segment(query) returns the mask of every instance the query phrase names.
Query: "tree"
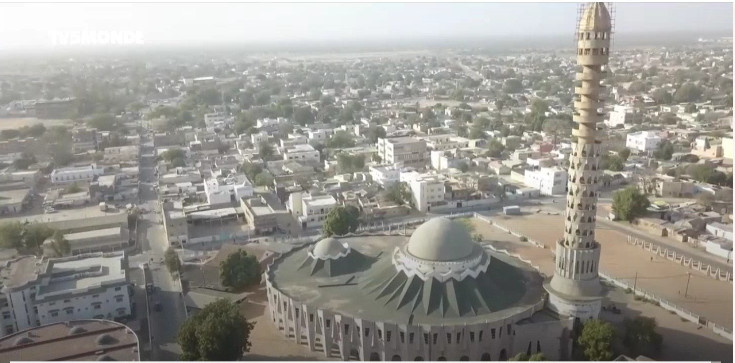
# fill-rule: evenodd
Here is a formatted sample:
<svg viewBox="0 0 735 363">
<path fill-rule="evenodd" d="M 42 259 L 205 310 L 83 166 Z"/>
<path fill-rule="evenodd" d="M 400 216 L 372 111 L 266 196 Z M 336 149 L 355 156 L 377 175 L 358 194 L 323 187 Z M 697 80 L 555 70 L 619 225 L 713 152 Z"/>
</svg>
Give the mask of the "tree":
<svg viewBox="0 0 735 363">
<path fill-rule="evenodd" d="M 520 80 L 514 78 L 510 78 L 505 81 L 503 87 L 503 91 L 510 94 L 519 93 L 524 89 Z"/>
<path fill-rule="evenodd" d="M 379 138 L 385 138 L 386 136 L 386 130 L 381 126 L 374 125 L 370 126 L 367 132 L 367 136 L 369 140 L 373 143 L 377 142 Z"/>
<path fill-rule="evenodd" d="M 667 140 L 663 140 L 658 144 L 657 148 L 654 152 L 654 158 L 661 160 L 670 160 L 673 154 L 674 150 L 673 144 Z"/>
<path fill-rule="evenodd" d="M 174 148 L 172 149 L 166 150 L 165 152 L 161 154 L 161 158 L 167 162 L 171 162 L 176 159 L 183 159 L 186 157 L 186 153 L 182 149 Z"/>
<path fill-rule="evenodd" d="M 111 114 L 108 113 L 104 114 L 98 114 L 93 116 L 87 121 L 87 125 L 93 128 L 103 131 L 112 131 L 118 129 L 119 125 L 117 119 Z"/>
<path fill-rule="evenodd" d="M 55 231 L 49 227 L 44 224 L 36 223 L 32 223 L 24 227 L 23 234 L 23 244 L 25 248 L 29 251 L 41 252 L 41 246 L 49 237 L 53 236 Z"/>
<path fill-rule="evenodd" d="M 385 199 L 393 202 L 399 205 L 403 205 L 407 203 L 410 199 L 410 193 L 406 193 L 406 186 L 402 183 L 394 183 L 385 190 L 384 195 Z"/>
<path fill-rule="evenodd" d="M 651 98 L 658 104 L 669 104 L 673 103 L 673 96 L 663 88 L 659 88 L 651 93 Z"/>
<path fill-rule="evenodd" d="M 255 256 L 249 254 L 244 250 L 240 250 L 227 256 L 226 260 L 220 263 L 220 280 L 222 285 L 236 290 L 240 290 L 259 283 L 261 279 L 260 265 Z"/>
<path fill-rule="evenodd" d="M 293 112 L 293 116 L 294 122 L 300 125 L 304 126 L 312 123 L 315 121 L 315 117 L 310 108 L 304 107 L 296 107 Z"/>
<path fill-rule="evenodd" d="M 592 319 L 585 322 L 578 340 L 579 345 L 584 349 L 584 353 L 587 359 L 594 361 L 608 361 L 612 360 L 613 356 L 612 344 L 615 338 L 615 330 L 612 324 L 596 319 Z"/>
<path fill-rule="evenodd" d="M 363 155 L 350 155 L 346 153 L 339 153 L 337 156 L 338 166 L 339 170 L 344 173 L 351 173 L 363 170 L 365 163 L 365 159 Z"/>
<path fill-rule="evenodd" d="M 5 129 L 1 131 L 0 132 L 0 140 L 7 140 L 14 139 L 20 136 L 20 131 L 15 129 Z"/>
<path fill-rule="evenodd" d="M 468 163 L 463 161 L 459 163 L 458 168 L 459 170 L 463 172 L 467 172 L 469 169 L 469 165 L 467 164 Z"/>
<path fill-rule="evenodd" d="M 487 155 L 490 157 L 496 157 L 494 158 L 500 157 L 504 150 L 505 150 L 505 146 L 499 141 L 496 139 L 492 139 L 488 144 L 488 150 Z"/>
<path fill-rule="evenodd" d="M 83 191 L 81 187 L 75 182 L 72 183 L 65 188 L 64 189 L 64 193 L 70 194 L 73 193 L 78 193 Z"/>
<path fill-rule="evenodd" d="M 355 231 L 359 224 L 359 210 L 355 207 L 350 205 L 346 207 L 342 206 L 338 206 L 332 209 L 327 216 L 323 228 L 322 234 L 327 237 L 334 235 L 340 236 Z"/>
<path fill-rule="evenodd" d="M 167 268 L 171 274 L 176 274 L 180 273 L 181 268 L 182 264 L 177 253 L 174 248 L 170 247 L 164 252 L 164 261 Z"/>
<path fill-rule="evenodd" d="M 254 164 L 246 160 L 240 165 L 239 170 L 239 171 L 244 173 L 251 181 L 254 181 L 255 177 L 263 171 L 263 169 L 260 165 Z"/>
<path fill-rule="evenodd" d="M 647 317 L 636 317 L 635 319 L 624 319 L 625 333 L 623 343 L 625 347 L 629 349 L 633 356 L 643 355 L 641 354 L 659 353 L 662 347 L 663 337 L 655 331 L 657 326 L 655 319 Z"/>
<path fill-rule="evenodd" d="M 611 156 L 605 155 L 602 159 L 601 163 L 603 168 L 607 170 L 614 171 L 622 171 L 624 168 L 624 161 L 620 156 L 614 155 Z"/>
<path fill-rule="evenodd" d="M 553 145 L 556 145 L 557 139 L 560 135 L 567 135 L 571 134 L 572 124 L 570 121 L 562 119 L 548 119 L 543 122 L 542 130 L 547 134 L 553 136 Z"/>
<path fill-rule="evenodd" d="M 715 201 L 715 197 L 714 194 L 711 194 L 706 192 L 702 192 L 697 195 L 697 203 L 703 206 L 708 208 L 712 206 Z"/>
<path fill-rule="evenodd" d="M 18 222 L 9 222 L 0 224 L 0 247 L 7 248 L 13 248 L 18 249 L 23 247 L 23 229 L 22 225 Z"/>
<path fill-rule="evenodd" d="M 28 151 L 22 151 L 20 158 L 14 160 L 12 164 L 16 169 L 22 170 L 26 170 L 31 165 L 35 164 L 37 161 L 35 155 Z"/>
<path fill-rule="evenodd" d="M 643 194 L 634 186 L 630 186 L 623 190 L 615 193 L 613 197 L 613 204 L 612 209 L 617 219 L 625 220 L 631 222 L 636 218 L 645 214 L 647 209 L 650 205 L 650 202 L 647 197 Z"/>
<path fill-rule="evenodd" d="M 241 313 L 237 305 L 225 299 L 221 299 L 208 305 L 185 321 L 179 329 L 177 340 L 183 351 L 180 359 L 186 361 L 235 361 L 240 359 L 243 353 L 248 351 L 250 347 L 250 333 L 255 324 L 247 321 Z"/>
<path fill-rule="evenodd" d="M 707 179 L 707 183 L 708 183 L 720 186 L 727 186 L 732 187 L 733 185 L 731 180 L 726 173 L 720 171 L 714 170 L 711 176 Z"/>
<path fill-rule="evenodd" d="M 693 102 L 697 102 L 702 95 L 702 91 L 699 87 L 692 83 L 687 82 L 680 86 L 680 88 L 675 92 L 674 97 L 674 101 L 678 103 Z"/>
<path fill-rule="evenodd" d="M 54 232 L 52 239 L 53 238 L 51 245 L 52 250 L 54 251 L 55 257 L 62 257 L 71 254 L 71 247 L 69 241 L 65 239 L 63 233 L 58 230 Z"/>
<path fill-rule="evenodd" d="M 546 361 L 546 358 L 544 354 L 540 352 L 534 354 L 529 357 L 529 361 Z"/>
<path fill-rule="evenodd" d="M 275 152 L 271 144 L 266 141 L 262 141 L 258 146 L 258 154 L 262 160 L 266 161 L 270 160 L 274 153 Z"/>
<path fill-rule="evenodd" d="M 327 147 L 332 148 L 346 148 L 355 146 L 355 142 L 351 134 L 343 130 L 335 132 L 335 133 L 327 143 Z"/>
<path fill-rule="evenodd" d="M 695 164 L 687 167 L 686 171 L 689 176 L 698 181 L 703 183 L 707 182 L 713 176 L 714 170 L 709 166 L 702 164 Z"/>
<path fill-rule="evenodd" d="M 274 178 L 271 174 L 271 173 L 266 170 L 261 172 L 255 176 L 254 181 L 257 186 L 269 186 L 273 185 Z"/>
<path fill-rule="evenodd" d="M 627 147 L 622 149 L 618 152 L 618 155 L 625 161 L 627 161 L 631 153 L 631 152 Z"/>
</svg>

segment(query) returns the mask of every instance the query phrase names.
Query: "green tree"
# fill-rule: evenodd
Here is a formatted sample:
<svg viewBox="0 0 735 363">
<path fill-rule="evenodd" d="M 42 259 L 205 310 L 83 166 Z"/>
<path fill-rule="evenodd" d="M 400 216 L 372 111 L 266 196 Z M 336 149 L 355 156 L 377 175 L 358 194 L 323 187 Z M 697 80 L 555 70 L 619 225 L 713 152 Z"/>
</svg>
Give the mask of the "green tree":
<svg viewBox="0 0 735 363">
<path fill-rule="evenodd" d="M 618 152 L 618 155 L 625 161 L 627 161 L 631 153 L 631 152 L 627 147 L 622 149 Z"/>
<path fill-rule="evenodd" d="M 339 153 L 337 156 L 338 166 L 339 170 L 344 173 L 350 173 L 357 172 L 363 170 L 365 163 L 365 159 L 363 155 L 350 155 L 346 153 Z"/>
<path fill-rule="evenodd" d="M 315 117 L 313 113 L 310 108 L 304 107 L 296 107 L 293 112 L 293 116 L 294 122 L 300 125 L 304 126 L 312 123 L 315 121 Z"/>
<path fill-rule="evenodd" d="M 409 203 L 410 199 L 411 199 L 410 194 L 407 190 L 407 186 L 403 183 L 392 183 L 384 192 L 384 198 L 395 203 L 399 205 L 403 205 Z"/>
<path fill-rule="evenodd" d="M 236 290 L 240 290 L 260 283 L 261 277 L 261 272 L 259 263 L 254 255 L 250 255 L 244 250 L 240 250 L 229 255 L 225 260 L 220 263 L 220 280 L 222 285 Z"/>
<path fill-rule="evenodd" d="M 171 274 L 176 274 L 180 273 L 182 264 L 177 252 L 176 252 L 174 248 L 170 247 L 164 252 L 164 261 L 167 268 Z"/>
<path fill-rule="evenodd" d="M 254 324 L 249 322 L 241 313 L 237 304 L 221 299 L 208 305 L 185 321 L 179 329 L 177 340 L 183 351 L 180 359 L 186 361 L 233 361 L 240 360 L 244 352 L 250 351 L 250 334 Z"/>
<path fill-rule="evenodd" d="M 254 164 L 246 160 L 240 165 L 239 170 L 239 171 L 244 173 L 251 181 L 254 181 L 256 176 L 261 173 L 263 169 L 260 165 L 256 164 Z"/>
<path fill-rule="evenodd" d="M 78 193 L 83 191 L 83 189 L 75 182 L 72 183 L 65 188 L 64 189 L 64 193 Z"/>
<path fill-rule="evenodd" d="M 381 126 L 374 125 L 370 126 L 367 132 L 367 136 L 369 140 L 373 143 L 377 142 L 379 138 L 385 138 L 386 136 L 386 130 Z"/>
<path fill-rule="evenodd" d="M 25 248 L 29 251 L 41 252 L 41 246 L 49 237 L 53 236 L 55 231 L 49 227 L 44 224 L 37 223 L 33 223 L 25 226 L 23 232 L 23 244 Z"/>
<path fill-rule="evenodd" d="M 689 176 L 698 181 L 703 183 L 707 182 L 712 176 L 714 172 L 713 168 L 709 166 L 702 164 L 694 164 L 687 167 L 686 171 Z"/>
<path fill-rule="evenodd" d="M 254 183 L 258 186 L 269 186 L 273 185 L 274 178 L 271 173 L 266 170 L 264 170 L 255 176 L 254 181 Z"/>
<path fill-rule="evenodd" d="M 18 222 L 9 222 L 0 224 L 0 246 L 4 248 L 12 248 L 19 249 L 23 247 L 23 229 L 22 225 Z"/>
<path fill-rule="evenodd" d="M 674 150 L 673 144 L 667 140 L 663 140 L 658 144 L 657 148 L 654 152 L 654 158 L 661 160 L 670 160 L 673 154 Z"/>
<path fill-rule="evenodd" d="M 522 353 L 519 353 L 507 360 L 512 361 L 529 361 L 529 356 L 524 352 L 520 352 Z"/>
<path fill-rule="evenodd" d="M 543 122 L 542 131 L 543 129 L 544 133 L 553 137 L 553 145 L 556 145 L 558 137 L 564 135 L 570 135 L 572 127 L 572 122 L 562 119 L 548 119 Z"/>
<path fill-rule="evenodd" d="M 623 342 L 624 346 L 629 349 L 631 354 L 634 356 L 653 353 L 660 353 L 662 346 L 663 338 L 656 330 L 657 325 L 654 318 L 644 317 L 637 317 L 633 319 L 624 319 L 625 332 Z"/>
<path fill-rule="evenodd" d="M 327 147 L 332 148 L 347 148 L 355 146 L 355 142 L 351 134 L 344 130 L 340 130 L 335 133 L 327 143 Z"/>
<path fill-rule="evenodd" d="M 184 150 L 176 148 L 172 148 L 172 149 L 167 150 L 161 154 L 161 158 L 166 161 L 171 162 L 176 159 L 183 159 L 187 156 Z"/>
<path fill-rule="evenodd" d="M 69 241 L 65 239 L 64 234 L 60 231 L 55 231 L 52 238 L 53 238 L 51 245 L 52 250 L 54 251 L 55 257 L 61 257 L 69 255 L 71 252 L 71 247 Z"/>
<path fill-rule="evenodd" d="M 578 344 L 582 347 L 586 358 L 592 361 L 610 361 L 613 357 L 613 352 L 612 345 L 615 339 L 615 330 L 611 323 L 596 319 L 592 319 L 584 323 L 581 334 L 578 339 Z"/>
<path fill-rule="evenodd" d="M 522 82 L 519 80 L 514 78 L 510 78 L 505 81 L 503 87 L 503 91 L 510 94 L 519 93 L 523 90 Z"/>
<path fill-rule="evenodd" d="M 269 161 L 273 156 L 275 152 L 274 149 L 271 144 L 266 141 L 262 141 L 258 146 L 258 154 L 263 161 Z"/>
<path fill-rule="evenodd" d="M 606 155 L 602 160 L 603 168 L 607 170 L 614 171 L 622 171 L 624 168 L 624 163 L 623 159 L 619 156 L 615 155 L 609 156 Z"/>
<path fill-rule="evenodd" d="M 694 84 L 687 82 L 680 86 L 680 88 L 675 92 L 674 97 L 674 101 L 678 103 L 693 102 L 697 102 L 702 95 L 702 89 Z"/>
<path fill-rule="evenodd" d="M 0 140 L 8 140 L 18 138 L 21 134 L 19 130 L 13 129 L 5 129 L 1 131 L 0 132 Z"/>
<path fill-rule="evenodd" d="M 87 122 L 87 126 L 103 131 L 112 131 L 117 130 L 120 126 L 116 118 L 112 114 L 106 113 L 104 114 L 98 114 L 91 117 Z"/>
<path fill-rule="evenodd" d="M 359 225 L 359 219 L 360 211 L 355 207 L 350 205 L 346 207 L 340 206 L 333 208 L 327 215 L 323 228 L 322 234 L 328 237 L 334 235 L 340 236 L 356 230 Z"/>
<path fill-rule="evenodd" d="M 613 196 L 613 204 L 612 209 L 617 219 L 625 220 L 631 222 L 635 219 L 645 214 L 647 209 L 650 205 L 650 202 L 647 197 L 643 194 L 634 186 L 630 186 L 621 191 L 616 192 Z"/>
<path fill-rule="evenodd" d="M 29 151 L 22 151 L 20 158 L 14 160 L 12 164 L 16 169 L 22 170 L 26 170 L 31 165 L 36 164 L 37 160 L 34 154 Z"/>
<path fill-rule="evenodd" d="M 544 354 L 540 352 L 534 354 L 529 357 L 529 361 L 546 361 L 546 358 Z"/>
<path fill-rule="evenodd" d="M 651 98 L 658 104 L 669 104 L 673 103 L 673 96 L 668 92 L 664 89 L 660 88 L 651 93 Z"/>
<path fill-rule="evenodd" d="M 462 162 L 459 163 L 458 168 L 459 170 L 463 172 L 467 172 L 469 170 L 469 166 L 467 162 L 462 161 Z"/>
<path fill-rule="evenodd" d="M 496 139 L 492 139 L 488 144 L 488 149 L 487 156 L 492 157 L 496 157 L 494 158 L 500 157 L 505 150 L 505 146 L 499 141 Z"/>
</svg>

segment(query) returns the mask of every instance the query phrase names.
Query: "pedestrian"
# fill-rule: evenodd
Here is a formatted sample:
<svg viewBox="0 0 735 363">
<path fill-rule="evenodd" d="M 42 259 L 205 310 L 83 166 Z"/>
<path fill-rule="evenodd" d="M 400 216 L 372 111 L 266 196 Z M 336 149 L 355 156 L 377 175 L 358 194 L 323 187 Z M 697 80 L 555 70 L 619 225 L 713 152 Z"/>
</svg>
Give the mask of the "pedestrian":
<svg viewBox="0 0 735 363">
<path fill-rule="evenodd" d="M 653 257 L 650 257 L 650 261 L 652 262 L 653 261 Z"/>
</svg>

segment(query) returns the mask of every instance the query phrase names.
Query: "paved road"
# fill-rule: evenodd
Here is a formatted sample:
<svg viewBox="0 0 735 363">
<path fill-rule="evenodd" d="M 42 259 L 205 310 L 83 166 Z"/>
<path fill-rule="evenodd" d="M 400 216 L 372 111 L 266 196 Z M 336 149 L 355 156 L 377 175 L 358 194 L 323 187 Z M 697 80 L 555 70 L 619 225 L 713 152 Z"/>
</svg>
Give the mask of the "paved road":
<svg viewBox="0 0 735 363">
<path fill-rule="evenodd" d="M 181 352 L 180 348 L 176 343 L 176 337 L 179 326 L 187 319 L 179 282 L 175 281 L 162 263 L 164 251 L 168 247 L 163 227 L 159 222 L 161 217 L 156 213 L 157 207 L 157 196 L 154 190 L 154 158 L 143 157 L 140 164 L 140 201 L 139 205 L 145 212 L 141 214 L 138 226 L 138 240 L 142 253 L 130 257 L 131 265 L 147 262 L 150 268 L 150 278 L 156 288 L 154 293 L 150 294 L 151 308 L 150 315 L 151 329 L 150 333 L 153 339 L 151 356 L 151 360 L 177 360 Z M 150 154 L 153 149 L 152 140 L 144 135 L 141 144 L 141 155 Z M 157 313 L 153 308 L 155 302 L 160 302 L 163 310 Z M 145 308 L 139 308 L 143 313 Z"/>
</svg>

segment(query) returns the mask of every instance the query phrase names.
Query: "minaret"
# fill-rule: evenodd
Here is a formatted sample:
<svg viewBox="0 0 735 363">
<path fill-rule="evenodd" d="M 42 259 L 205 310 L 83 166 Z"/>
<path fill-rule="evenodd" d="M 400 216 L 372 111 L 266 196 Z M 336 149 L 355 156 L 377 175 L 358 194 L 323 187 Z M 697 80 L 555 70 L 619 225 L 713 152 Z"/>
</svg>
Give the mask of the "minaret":
<svg viewBox="0 0 735 363">
<path fill-rule="evenodd" d="M 597 125 L 603 119 L 602 108 L 602 95 L 604 87 L 600 83 L 606 74 L 603 68 L 608 63 L 610 40 L 612 29 L 611 17 L 604 3 L 598 2 L 585 5 L 577 29 L 577 63 L 579 68 L 576 77 L 573 120 L 575 125 L 572 131 L 572 150 L 568 172 L 567 197 L 564 237 L 556 243 L 555 273 L 550 282 L 545 286 L 549 294 L 549 308 L 559 314 L 584 320 L 598 317 L 601 305 L 601 287 L 598 274 L 600 255 L 600 246 L 595 239 L 595 225 L 598 187 L 602 173 L 599 166 L 601 141 L 598 134 Z"/>
</svg>

